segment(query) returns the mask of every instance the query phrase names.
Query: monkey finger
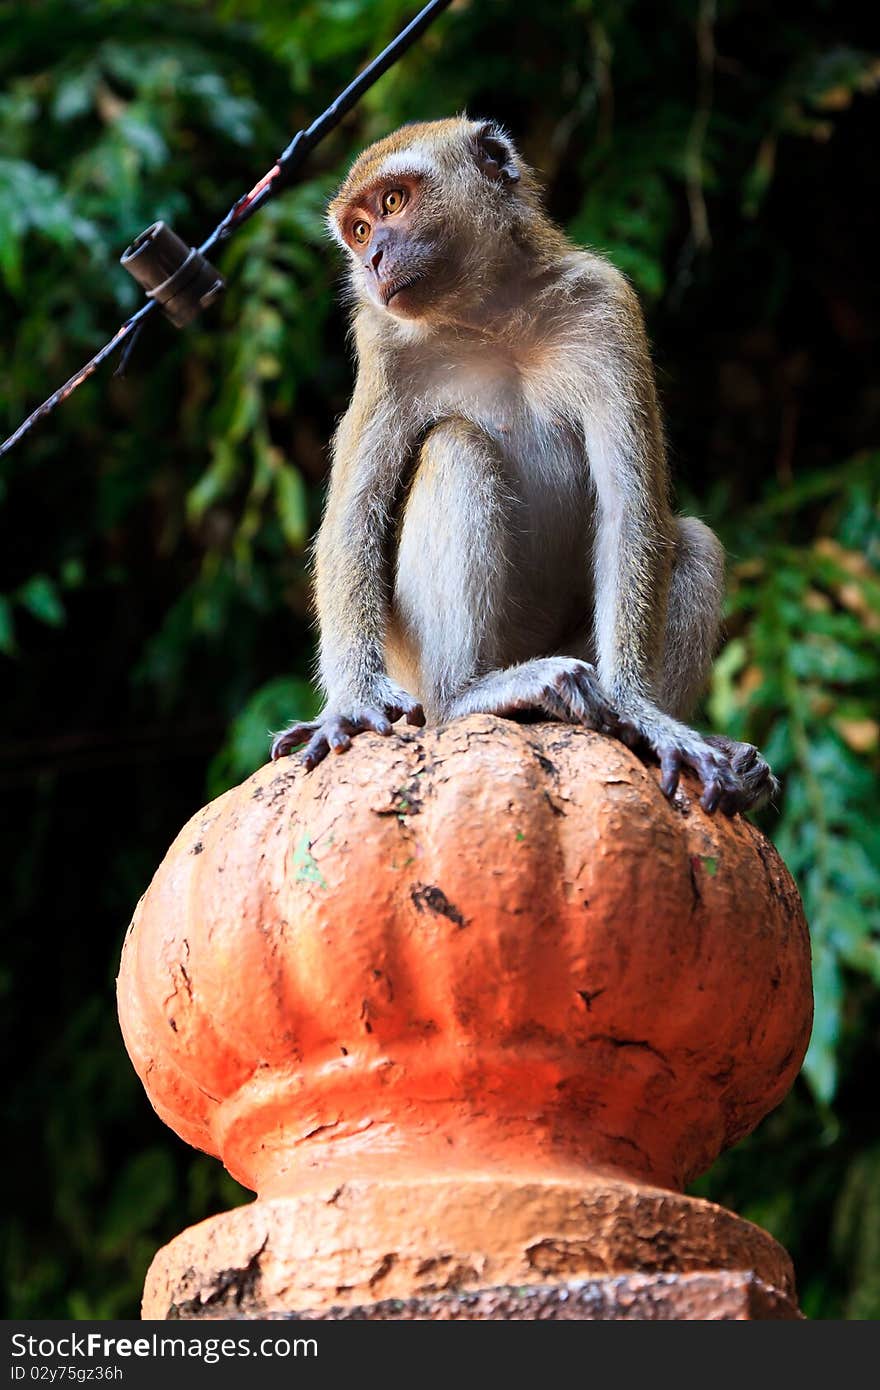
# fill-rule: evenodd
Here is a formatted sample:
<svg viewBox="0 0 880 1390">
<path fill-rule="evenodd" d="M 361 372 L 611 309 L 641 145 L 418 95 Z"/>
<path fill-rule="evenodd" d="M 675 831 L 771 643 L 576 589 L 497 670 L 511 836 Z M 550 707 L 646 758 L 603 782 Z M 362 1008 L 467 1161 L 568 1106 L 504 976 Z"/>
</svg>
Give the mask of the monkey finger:
<svg viewBox="0 0 880 1390">
<path fill-rule="evenodd" d="M 270 755 L 273 761 L 292 752 L 295 748 L 307 741 L 315 731 L 317 724 L 313 721 L 294 724 L 274 736 L 271 746 Z"/>
<path fill-rule="evenodd" d="M 358 721 L 359 727 L 369 729 L 383 736 L 389 736 L 392 730 L 391 722 L 382 711 L 369 706 L 359 712 Z"/>
<path fill-rule="evenodd" d="M 740 784 L 735 797 L 730 799 L 733 804 L 733 810 L 727 813 L 732 814 L 737 811 L 744 813 L 750 810 L 758 808 L 775 796 L 779 789 L 779 785 L 770 768 L 756 749 L 754 764 L 745 765 L 745 759 L 737 758 L 735 765 L 737 772 L 740 776 Z M 722 803 L 722 810 L 726 809 Z"/>
<path fill-rule="evenodd" d="M 724 790 L 719 780 L 711 779 L 705 784 L 700 803 L 704 810 L 711 814 L 716 810 L 724 794 Z"/>
<path fill-rule="evenodd" d="M 619 719 L 613 710 L 603 704 L 593 706 L 589 721 L 590 727 L 597 731 L 605 733 L 613 737 L 618 737 L 620 726 Z"/>
<path fill-rule="evenodd" d="M 704 809 L 712 814 L 725 796 L 735 797 L 741 790 L 741 784 L 733 772 L 727 756 L 712 749 L 706 749 L 688 754 L 682 749 L 685 763 L 697 773 L 704 787 L 700 802 Z"/>
<path fill-rule="evenodd" d="M 341 722 L 331 726 L 328 730 L 326 736 L 329 747 L 336 753 L 340 753 L 348 750 L 351 745 L 351 738 L 341 725 Z"/>
<path fill-rule="evenodd" d="M 603 703 L 598 706 L 598 718 L 600 722 L 600 731 L 619 738 L 619 736 L 622 725 L 619 717 L 616 712 L 610 707 Z"/>
<path fill-rule="evenodd" d="M 675 748 L 662 748 L 660 752 L 661 778 L 661 790 L 666 797 L 671 799 L 677 790 L 682 764 L 681 756 Z"/>
<path fill-rule="evenodd" d="M 573 675 L 565 671 L 554 679 L 551 689 L 548 693 L 551 704 L 556 703 L 565 711 L 563 716 L 567 722 L 589 723 L 589 717 L 586 705 Z"/>
<path fill-rule="evenodd" d="M 547 686 L 542 693 L 539 708 L 552 719 L 569 724 L 576 721 L 573 717 L 568 702 L 564 699 L 561 691 Z"/>
<path fill-rule="evenodd" d="M 301 762 L 308 772 L 312 770 L 327 756 L 329 749 L 327 736 L 323 729 L 319 728 L 313 735 L 301 756 Z"/>
<path fill-rule="evenodd" d="M 616 716 L 600 697 L 591 667 L 577 665 L 574 669 L 559 676 L 554 683 L 555 693 L 567 710 L 569 719 L 595 730 L 616 720 Z"/>
<path fill-rule="evenodd" d="M 719 808 L 725 816 L 731 817 L 746 808 L 746 800 L 740 791 L 726 792 L 722 797 L 719 804 Z"/>
<path fill-rule="evenodd" d="M 574 678 L 574 684 L 586 708 L 583 719 L 595 728 L 604 728 L 611 732 L 615 732 L 619 722 L 617 714 L 606 702 L 601 695 L 591 668 L 585 666 L 583 670 L 577 672 Z"/>
<path fill-rule="evenodd" d="M 416 702 L 411 707 L 407 708 L 405 718 L 407 724 L 414 726 L 421 727 L 425 725 L 426 721 L 422 705 Z"/>
</svg>

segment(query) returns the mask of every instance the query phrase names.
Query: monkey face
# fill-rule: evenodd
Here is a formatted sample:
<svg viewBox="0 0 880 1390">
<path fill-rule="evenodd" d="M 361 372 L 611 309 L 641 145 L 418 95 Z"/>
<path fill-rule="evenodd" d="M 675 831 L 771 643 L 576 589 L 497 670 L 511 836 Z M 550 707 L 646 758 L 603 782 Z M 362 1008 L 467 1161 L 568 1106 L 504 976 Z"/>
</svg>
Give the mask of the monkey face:
<svg viewBox="0 0 880 1390">
<path fill-rule="evenodd" d="M 405 316 L 418 310 L 441 258 L 443 241 L 439 226 L 432 227 L 430 217 L 426 217 L 425 177 L 413 171 L 404 175 L 392 171 L 360 189 L 346 207 L 338 223 L 346 248 L 355 262 L 355 282 L 363 296 L 379 307 L 393 314 Z"/>
<path fill-rule="evenodd" d="M 356 297 L 397 318 L 450 321 L 479 303 L 503 276 L 505 251 L 512 245 L 509 234 L 534 186 L 507 136 L 493 123 L 462 118 L 407 126 L 362 153 L 329 209 L 329 229 L 351 257 L 351 283 Z"/>
</svg>

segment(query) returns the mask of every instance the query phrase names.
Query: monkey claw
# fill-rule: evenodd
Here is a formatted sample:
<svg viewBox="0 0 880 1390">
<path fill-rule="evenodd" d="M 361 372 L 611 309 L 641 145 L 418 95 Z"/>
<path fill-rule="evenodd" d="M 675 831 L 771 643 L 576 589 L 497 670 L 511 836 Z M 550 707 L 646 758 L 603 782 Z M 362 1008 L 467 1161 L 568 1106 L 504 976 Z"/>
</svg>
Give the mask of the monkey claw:
<svg viewBox="0 0 880 1390">
<path fill-rule="evenodd" d="M 312 770 L 327 756 L 328 752 L 341 753 L 349 749 L 352 737 L 369 729 L 385 737 L 391 734 L 393 722 L 405 716 L 407 724 L 421 726 L 426 722 L 421 704 L 406 692 L 395 689 L 389 699 L 380 703 L 361 707 L 349 715 L 326 711 L 315 720 L 296 722 L 274 736 L 271 747 L 271 757 L 273 761 L 292 752 L 305 743 L 301 761 L 307 770 Z"/>
<path fill-rule="evenodd" d="M 739 743 L 723 736 L 707 736 L 699 739 L 697 748 L 690 740 L 687 744 L 662 744 L 655 750 L 661 766 L 661 789 L 670 800 L 675 795 L 682 770 L 688 768 L 695 772 L 704 785 L 699 804 L 710 814 L 719 808 L 726 816 L 755 809 L 776 795 L 779 785 L 768 764 L 753 745 Z"/>
</svg>

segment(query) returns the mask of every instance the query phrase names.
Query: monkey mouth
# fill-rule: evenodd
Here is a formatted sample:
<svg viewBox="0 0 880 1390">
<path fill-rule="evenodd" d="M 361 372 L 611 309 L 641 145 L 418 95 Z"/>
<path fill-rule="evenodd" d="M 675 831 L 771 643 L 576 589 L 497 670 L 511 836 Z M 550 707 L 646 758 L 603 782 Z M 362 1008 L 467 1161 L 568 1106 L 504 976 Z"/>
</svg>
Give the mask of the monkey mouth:
<svg viewBox="0 0 880 1390">
<path fill-rule="evenodd" d="M 409 276 L 401 278 L 392 282 L 381 290 L 381 295 L 385 308 L 389 307 L 393 299 L 416 284 L 422 278 L 419 274 L 414 274 Z"/>
</svg>

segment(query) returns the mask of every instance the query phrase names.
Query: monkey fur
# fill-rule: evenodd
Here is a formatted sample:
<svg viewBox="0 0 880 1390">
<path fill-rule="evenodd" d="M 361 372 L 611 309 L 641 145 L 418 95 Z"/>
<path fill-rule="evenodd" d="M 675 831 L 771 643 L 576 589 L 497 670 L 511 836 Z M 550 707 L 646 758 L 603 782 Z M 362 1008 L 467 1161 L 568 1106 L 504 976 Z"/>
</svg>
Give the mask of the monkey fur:
<svg viewBox="0 0 880 1390">
<path fill-rule="evenodd" d="M 399 718 L 418 725 L 472 713 L 535 714 L 615 734 L 660 761 L 662 791 L 671 798 L 684 767 L 699 775 L 704 808 L 731 813 L 756 807 L 776 790 L 772 772 L 753 746 L 699 734 L 686 723 L 705 684 L 719 636 L 725 562 L 719 541 L 701 521 L 673 514 L 661 418 L 643 316 L 629 282 L 603 257 L 573 245 L 545 214 L 534 175 L 497 123 L 460 117 L 404 127 L 361 153 L 328 210 L 329 229 L 347 254 L 358 369 L 353 396 L 335 436 L 329 494 L 316 545 L 315 572 L 324 710 L 315 721 L 295 723 L 273 739 L 273 759 L 307 744 L 301 758 L 309 769 L 366 728 L 386 735 Z"/>
</svg>

